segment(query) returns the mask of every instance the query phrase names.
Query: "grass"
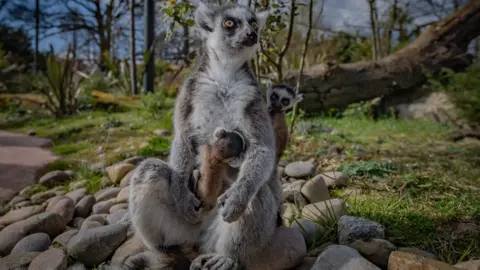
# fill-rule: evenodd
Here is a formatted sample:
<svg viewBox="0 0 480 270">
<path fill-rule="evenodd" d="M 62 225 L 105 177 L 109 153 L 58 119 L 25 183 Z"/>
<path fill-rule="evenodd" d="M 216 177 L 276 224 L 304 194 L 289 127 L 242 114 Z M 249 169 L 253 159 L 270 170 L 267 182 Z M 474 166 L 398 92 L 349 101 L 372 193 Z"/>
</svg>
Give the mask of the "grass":
<svg viewBox="0 0 480 270">
<path fill-rule="evenodd" d="M 440 259 L 452 264 L 464 260 L 480 258 L 480 166 L 480 143 L 471 141 L 456 143 L 449 142 L 444 138 L 452 131 L 449 126 L 418 120 L 413 121 L 386 119 L 375 121 L 358 117 L 351 117 L 340 119 L 318 117 L 307 120 L 312 127 L 325 126 L 334 129 L 332 133 L 312 132 L 299 136 L 295 136 L 287 152 L 286 159 L 293 160 L 315 158 L 319 161 L 318 171 L 338 170 L 349 175 L 352 183 L 346 188 L 334 190 L 333 194 L 342 197 L 351 189 L 359 191 L 355 196 L 345 197 L 346 202 L 350 205 L 349 213 L 371 219 L 385 225 L 387 239 L 399 247 L 404 246 L 421 248 L 438 255 Z M 345 149 L 340 157 L 326 158 L 326 149 L 335 144 Z"/>
</svg>

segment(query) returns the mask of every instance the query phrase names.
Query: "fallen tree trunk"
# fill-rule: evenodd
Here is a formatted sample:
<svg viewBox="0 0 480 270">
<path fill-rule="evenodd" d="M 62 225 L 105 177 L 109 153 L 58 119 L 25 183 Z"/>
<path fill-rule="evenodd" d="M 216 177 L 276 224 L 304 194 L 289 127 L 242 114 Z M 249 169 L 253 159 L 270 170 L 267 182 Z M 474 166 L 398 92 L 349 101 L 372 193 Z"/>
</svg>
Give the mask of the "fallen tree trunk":
<svg viewBox="0 0 480 270">
<path fill-rule="evenodd" d="M 424 71 L 428 70 L 432 72 L 438 71 L 442 68 L 451 68 L 455 70 L 460 70 L 472 63 L 466 52 L 470 41 L 480 35 L 480 0 L 472 0 L 462 9 L 432 25 L 413 42 L 406 47 L 393 54 L 376 61 L 367 61 L 344 64 L 338 64 L 329 63 L 313 66 L 304 71 L 301 80 L 301 91 L 304 95 L 304 100 L 298 106 L 307 112 L 317 112 L 332 108 L 342 108 L 350 104 L 392 94 L 397 94 L 417 88 L 426 82 Z M 299 71 L 293 71 L 285 76 L 287 83 L 294 85 Z"/>
</svg>

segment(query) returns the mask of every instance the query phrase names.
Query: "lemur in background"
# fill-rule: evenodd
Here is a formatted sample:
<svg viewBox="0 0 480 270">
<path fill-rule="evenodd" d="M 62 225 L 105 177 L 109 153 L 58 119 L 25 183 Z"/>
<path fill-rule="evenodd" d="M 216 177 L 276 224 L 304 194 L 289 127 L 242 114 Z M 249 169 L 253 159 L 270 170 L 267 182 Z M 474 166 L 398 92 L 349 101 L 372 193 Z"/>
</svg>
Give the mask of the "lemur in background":
<svg viewBox="0 0 480 270">
<path fill-rule="evenodd" d="M 197 58 L 196 68 L 182 86 L 177 97 L 174 112 L 174 137 L 172 142 L 169 162 L 151 158 L 144 161 L 136 168 L 132 178 L 129 202 L 129 215 L 136 234 L 151 252 L 143 254 L 148 258 L 172 246 L 199 245 L 200 254 L 191 262 L 190 269 L 205 269 L 232 270 L 249 267 L 259 259 L 257 255 L 266 248 L 277 227 L 277 215 L 281 200 L 281 188 L 276 174 L 274 132 L 263 94 L 249 64 L 258 46 L 261 32 L 269 12 L 256 12 L 235 3 L 212 8 L 200 2 L 195 12 L 195 21 L 203 36 L 203 49 Z M 229 163 L 225 181 L 227 189 L 218 197 L 216 206 L 209 211 L 202 209 L 201 202 L 195 195 L 192 173 L 196 165 L 202 163 L 198 147 L 209 143 L 217 126 L 237 132 L 245 139 L 245 149 L 239 157 L 240 162 Z M 150 268 L 169 269 L 175 262 L 170 259 L 163 260 L 158 255 L 153 261 L 157 264 Z"/>
<path fill-rule="evenodd" d="M 288 142 L 288 136 L 289 134 L 285 112 L 299 102 L 303 100 L 303 94 L 296 94 L 293 88 L 285 84 L 278 84 L 272 85 L 270 79 L 267 83 L 267 106 L 275 133 L 276 147 L 276 162 L 278 163 L 283 154 Z"/>
</svg>

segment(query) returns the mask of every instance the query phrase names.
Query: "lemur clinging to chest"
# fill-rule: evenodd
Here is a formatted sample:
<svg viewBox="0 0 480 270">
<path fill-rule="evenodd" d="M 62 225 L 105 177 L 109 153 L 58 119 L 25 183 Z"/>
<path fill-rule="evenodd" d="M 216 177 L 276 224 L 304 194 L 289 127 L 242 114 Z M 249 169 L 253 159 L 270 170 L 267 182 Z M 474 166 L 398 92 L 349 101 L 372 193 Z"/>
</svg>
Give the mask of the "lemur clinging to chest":
<svg viewBox="0 0 480 270">
<path fill-rule="evenodd" d="M 236 4 L 212 7 L 200 2 L 195 12 L 195 21 L 202 34 L 203 48 L 197 59 L 196 68 L 183 84 L 177 97 L 174 112 L 174 136 L 168 163 L 153 158 L 145 160 L 136 168 L 132 178 L 129 202 L 129 213 L 135 232 L 148 249 L 159 253 L 169 246 L 194 244 L 199 245 L 201 254 L 192 261 L 190 269 L 217 269 L 221 270 L 247 268 L 258 259 L 256 255 L 266 248 L 277 227 L 277 213 L 281 200 L 281 187 L 276 177 L 274 133 L 267 108 L 265 98 L 249 65 L 254 53 L 257 49 L 261 31 L 267 17 L 267 12 L 254 12 L 246 7 Z M 230 166 L 225 180 L 226 186 L 213 209 L 204 211 L 199 200 L 194 194 L 192 173 L 195 166 L 201 159 L 198 146 L 208 144 L 218 126 L 237 132 L 245 139 L 245 150 L 241 153 L 240 162 Z M 171 259 L 165 266 L 172 264 Z"/>
</svg>

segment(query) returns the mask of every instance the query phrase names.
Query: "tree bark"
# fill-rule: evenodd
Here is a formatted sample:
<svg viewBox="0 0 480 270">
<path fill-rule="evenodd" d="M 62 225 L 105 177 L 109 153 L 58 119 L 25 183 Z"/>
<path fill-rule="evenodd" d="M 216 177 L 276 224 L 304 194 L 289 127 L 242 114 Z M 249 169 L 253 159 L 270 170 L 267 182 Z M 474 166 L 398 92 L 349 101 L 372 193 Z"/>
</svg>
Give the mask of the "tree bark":
<svg viewBox="0 0 480 270">
<path fill-rule="evenodd" d="M 132 95 L 138 95 L 137 78 L 136 57 L 136 50 L 135 29 L 135 11 L 134 13 L 135 2 L 134 0 L 130 0 L 130 44 L 131 64 L 130 66 L 131 70 L 130 74 L 131 78 L 131 87 Z"/>
<path fill-rule="evenodd" d="M 467 54 L 467 49 L 470 42 L 480 34 L 480 1 L 472 0 L 464 8 L 433 24 L 412 43 L 395 53 L 377 61 L 366 61 L 338 65 L 334 63 L 329 63 L 313 66 L 302 73 L 302 92 L 305 98 L 298 106 L 307 112 L 319 112 L 331 108 L 342 108 L 350 104 L 378 97 L 395 93 L 407 92 L 425 83 L 424 69 L 434 72 L 444 68 L 450 68 L 460 70 L 466 67 L 471 63 L 471 58 Z M 299 71 L 290 71 L 285 78 L 287 83 L 294 85 Z"/>
<path fill-rule="evenodd" d="M 369 5 L 370 9 L 370 20 L 373 40 L 372 41 L 372 55 L 374 60 L 378 60 L 382 57 L 380 40 L 379 36 L 378 19 L 376 4 L 376 0 L 368 0 Z"/>
<path fill-rule="evenodd" d="M 396 24 L 397 20 L 397 12 L 398 0 L 394 0 L 394 2 L 392 6 L 392 13 L 390 17 L 389 15 L 389 27 L 387 32 L 386 51 L 386 55 L 388 55 L 391 53 L 392 43 L 391 45 L 393 30 Z"/>
</svg>

